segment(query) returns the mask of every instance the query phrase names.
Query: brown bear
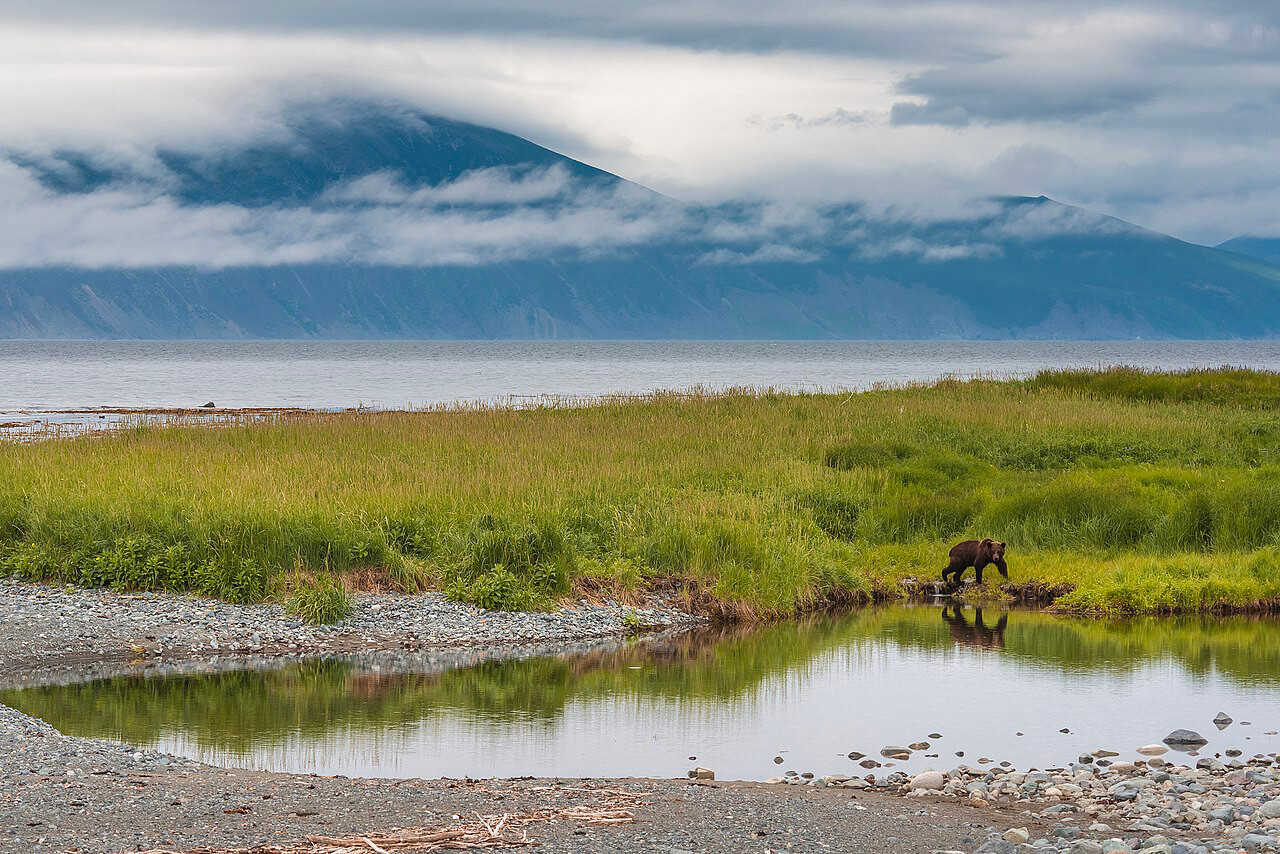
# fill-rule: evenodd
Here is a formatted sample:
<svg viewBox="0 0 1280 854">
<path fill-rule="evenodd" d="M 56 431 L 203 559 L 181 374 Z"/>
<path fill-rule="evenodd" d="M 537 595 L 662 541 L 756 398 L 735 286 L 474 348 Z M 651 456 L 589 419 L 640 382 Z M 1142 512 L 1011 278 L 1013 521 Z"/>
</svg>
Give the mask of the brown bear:
<svg viewBox="0 0 1280 854">
<path fill-rule="evenodd" d="M 969 540 L 958 543 L 949 551 L 949 563 L 942 573 L 943 582 L 948 582 L 948 576 L 952 576 L 950 582 L 956 589 L 960 586 L 962 576 L 970 566 L 975 568 L 978 585 L 982 583 L 983 569 L 989 564 L 994 565 L 1005 579 L 1009 578 L 1004 556 L 1006 544 L 988 537 L 981 540 Z"/>
</svg>

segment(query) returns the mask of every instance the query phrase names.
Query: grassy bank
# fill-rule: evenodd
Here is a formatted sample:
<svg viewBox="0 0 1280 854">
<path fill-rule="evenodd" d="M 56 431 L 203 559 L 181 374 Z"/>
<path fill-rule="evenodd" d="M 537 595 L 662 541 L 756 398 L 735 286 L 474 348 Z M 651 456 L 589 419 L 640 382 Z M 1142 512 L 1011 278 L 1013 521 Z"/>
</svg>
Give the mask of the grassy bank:
<svg viewBox="0 0 1280 854">
<path fill-rule="evenodd" d="M 954 540 L 989 535 L 1008 541 L 1013 580 L 1070 590 L 1057 604 L 1078 611 L 1158 612 L 1272 608 L 1280 598 L 1280 375 L 1228 370 L 1169 374 L 1117 371 L 1044 373 L 1030 380 L 957 382 L 853 395 L 663 395 L 587 407 L 292 416 L 275 422 L 218 427 L 139 427 L 108 436 L 0 447 L 0 569 L 27 577 L 98 586 L 189 589 L 241 602 L 281 596 L 318 619 L 343 607 L 334 579 L 360 572 L 412 591 L 428 584 L 489 607 L 538 607 L 578 586 L 637 589 L 657 579 L 680 578 L 706 598 L 741 614 L 786 614 L 824 602 L 897 589 L 905 577 L 936 577 Z"/>
</svg>

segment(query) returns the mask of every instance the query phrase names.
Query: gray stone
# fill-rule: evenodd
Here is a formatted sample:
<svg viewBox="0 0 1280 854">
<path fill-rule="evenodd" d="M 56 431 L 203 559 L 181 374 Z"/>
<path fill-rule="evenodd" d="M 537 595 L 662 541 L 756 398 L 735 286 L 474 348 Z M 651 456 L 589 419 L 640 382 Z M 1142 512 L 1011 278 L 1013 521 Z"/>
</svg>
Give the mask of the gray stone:
<svg viewBox="0 0 1280 854">
<path fill-rule="evenodd" d="M 941 790 L 945 784 L 945 775 L 939 771 L 925 771 L 913 777 L 908 785 L 909 789 L 913 791 L 932 791 Z"/>
<path fill-rule="evenodd" d="M 1100 843 L 1090 840 L 1075 840 L 1068 850 L 1069 854 L 1103 854 L 1103 849 Z"/>
<path fill-rule="evenodd" d="M 1207 739 L 1195 732 L 1187 729 L 1177 729 L 1172 732 L 1163 739 L 1164 743 L 1169 745 L 1190 746 L 1194 745 L 1197 746 L 1207 744 Z"/>
<path fill-rule="evenodd" d="M 1016 854 L 1015 845 L 1002 839 L 995 839 L 987 842 L 977 849 L 973 854 Z"/>
</svg>

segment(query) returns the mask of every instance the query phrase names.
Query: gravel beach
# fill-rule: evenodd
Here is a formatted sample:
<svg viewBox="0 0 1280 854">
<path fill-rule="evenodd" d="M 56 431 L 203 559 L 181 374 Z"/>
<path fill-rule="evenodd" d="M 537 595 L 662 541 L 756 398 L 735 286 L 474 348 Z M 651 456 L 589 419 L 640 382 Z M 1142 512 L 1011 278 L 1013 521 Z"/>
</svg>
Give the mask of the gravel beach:
<svg viewBox="0 0 1280 854">
<path fill-rule="evenodd" d="M 378 650 L 414 650 L 454 647 L 501 647 L 510 645 L 576 641 L 624 635 L 640 626 L 652 630 L 688 627 L 705 622 L 655 598 L 643 607 L 580 602 L 553 612 L 492 612 L 446 599 L 442 594 L 353 594 L 353 614 L 337 624 L 320 626 L 300 622 L 274 604 L 238 605 L 200 597 L 161 592 L 129 593 L 44 586 L 5 579 L 0 582 L 0 679 L 38 671 L 45 674 L 61 668 L 77 670 L 109 662 L 181 661 L 186 659 L 254 655 L 308 655 Z"/>
</svg>

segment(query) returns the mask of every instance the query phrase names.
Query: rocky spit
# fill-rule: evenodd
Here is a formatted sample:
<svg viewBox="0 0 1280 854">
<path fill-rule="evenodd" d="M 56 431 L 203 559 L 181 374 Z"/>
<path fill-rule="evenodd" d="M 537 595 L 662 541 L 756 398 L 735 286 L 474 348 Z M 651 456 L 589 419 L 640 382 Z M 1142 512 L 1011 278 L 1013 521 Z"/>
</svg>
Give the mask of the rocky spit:
<svg viewBox="0 0 1280 854">
<path fill-rule="evenodd" d="M 354 594 L 352 615 L 337 624 L 318 626 L 299 621 L 274 604 L 238 605 L 190 595 L 157 592 L 129 593 L 46 586 L 0 579 L 0 676 L 114 662 L 180 661 L 184 659 L 255 655 L 310 655 L 379 650 L 414 650 L 454 647 L 497 647 L 521 644 L 567 642 L 629 634 L 640 628 L 654 630 L 688 627 L 704 622 L 656 598 L 641 607 L 582 602 L 550 612 L 493 612 L 446 599 L 442 594 Z"/>
</svg>

